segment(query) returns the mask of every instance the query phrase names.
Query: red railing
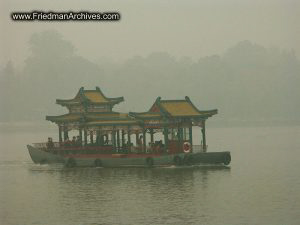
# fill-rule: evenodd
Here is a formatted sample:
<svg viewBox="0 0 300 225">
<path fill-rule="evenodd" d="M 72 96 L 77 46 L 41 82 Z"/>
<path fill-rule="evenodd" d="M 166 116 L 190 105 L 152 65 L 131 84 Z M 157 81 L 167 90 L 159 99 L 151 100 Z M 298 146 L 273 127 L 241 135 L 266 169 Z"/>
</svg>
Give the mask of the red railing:
<svg viewBox="0 0 300 225">
<path fill-rule="evenodd" d="M 49 151 L 54 150 L 75 150 L 73 151 L 80 150 L 99 150 L 116 152 L 121 153 L 121 152 L 140 153 L 160 153 L 164 151 L 164 148 L 160 146 L 147 146 L 145 149 L 144 146 L 131 146 L 115 147 L 115 149 L 114 150 L 112 145 L 105 145 L 101 146 L 95 145 L 80 146 L 72 145 L 66 145 L 65 143 L 53 142 L 53 147 L 47 147 L 50 145 L 46 142 L 42 143 L 33 143 L 33 147 Z"/>
</svg>

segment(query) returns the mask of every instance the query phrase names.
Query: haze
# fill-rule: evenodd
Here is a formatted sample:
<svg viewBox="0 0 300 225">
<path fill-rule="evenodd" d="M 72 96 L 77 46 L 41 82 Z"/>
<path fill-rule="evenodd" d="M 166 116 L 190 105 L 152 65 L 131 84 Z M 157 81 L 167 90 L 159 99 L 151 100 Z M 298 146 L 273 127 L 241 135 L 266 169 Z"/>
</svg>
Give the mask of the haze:
<svg viewBox="0 0 300 225">
<path fill-rule="evenodd" d="M 122 111 L 147 111 L 158 95 L 169 99 L 182 98 L 187 94 L 200 109 L 219 108 L 221 120 L 278 121 L 297 121 L 300 110 L 299 99 L 300 70 L 299 55 L 300 47 L 299 2 L 295 0 L 285 1 L 220 1 L 119 1 L 78 1 L 16 1 L 1 0 L 1 52 L 0 56 L 1 106 L 0 121 L 44 120 L 46 114 L 64 113 L 54 103 L 56 98 L 72 98 L 82 85 L 89 89 L 99 85 L 108 97 L 125 96 L 125 102 L 117 108 Z M 14 11 L 33 11 L 31 10 L 56 11 L 84 10 L 95 11 L 118 11 L 123 16 L 119 22 L 12 22 L 9 14 Z"/>
<path fill-rule="evenodd" d="M 221 54 L 228 48 L 243 40 L 249 40 L 267 47 L 277 47 L 289 50 L 293 49 L 299 54 L 300 27 L 299 22 L 300 18 L 300 5 L 298 0 L 219 0 L 213 1 L 205 0 L 197 1 L 193 0 L 187 1 L 176 0 L 172 1 L 141 1 L 135 0 L 123 1 L 119 0 L 113 1 L 88 1 L 65 1 L 11 0 L 1 0 L 1 42 L 2 48 L 1 61 L 3 65 L 10 59 L 21 65 L 29 53 L 27 43 L 32 33 L 55 28 L 76 46 L 79 54 L 95 62 L 100 58 L 105 57 L 115 60 L 124 60 L 136 55 L 144 56 L 157 51 L 167 52 L 176 57 L 189 56 L 196 60 L 200 57 L 215 54 Z M 38 22 L 14 22 L 10 20 L 10 12 L 15 11 L 30 11 L 35 9 L 46 11 L 50 10 L 65 11 L 73 10 L 108 11 L 119 11 L 122 15 L 121 21 L 116 23 L 97 23 L 89 22 L 85 23 L 65 22 L 42 23 Z"/>
</svg>

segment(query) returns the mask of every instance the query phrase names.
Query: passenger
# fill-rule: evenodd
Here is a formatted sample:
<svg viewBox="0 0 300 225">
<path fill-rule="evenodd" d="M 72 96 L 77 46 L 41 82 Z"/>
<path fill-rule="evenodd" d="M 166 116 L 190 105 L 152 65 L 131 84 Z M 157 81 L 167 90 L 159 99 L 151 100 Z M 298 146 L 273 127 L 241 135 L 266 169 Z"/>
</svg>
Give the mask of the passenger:
<svg viewBox="0 0 300 225">
<path fill-rule="evenodd" d="M 108 145 L 109 144 L 108 135 L 104 135 L 105 138 L 104 145 Z"/>
<path fill-rule="evenodd" d="M 54 146 L 54 144 L 51 137 L 48 137 L 47 148 L 53 148 Z"/>
<path fill-rule="evenodd" d="M 137 142 L 138 146 L 142 146 L 143 144 L 143 136 L 141 134 L 138 140 L 138 144 Z"/>
<path fill-rule="evenodd" d="M 82 141 L 80 136 L 77 136 L 76 141 L 76 146 L 82 146 Z"/>
<path fill-rule="evenodd" d="M 101 144 L 101 139 L 99 135 L 96 135 L 96 140 L 95 144 L 96 146 L 100 146 Z"/>
<path fill-rule="evenodd" d="M 67 137 L 64 143 L 64 144 L 66 147 L 71 146 L 72 142 L 70 141 L 68 137 Z"/>
<path fill-rule="evenodd" d="M 152 152 L 153 150 L 153 143 L 151 142 L 149 142 L 147 148 L 146 149 L 148 153 Z"/>
<path fill-rule="evenodd" d="M 76 146 L 76 138 L 77 137 L 73 136 L 71 143 L 72 146 Z"/>
</svg>

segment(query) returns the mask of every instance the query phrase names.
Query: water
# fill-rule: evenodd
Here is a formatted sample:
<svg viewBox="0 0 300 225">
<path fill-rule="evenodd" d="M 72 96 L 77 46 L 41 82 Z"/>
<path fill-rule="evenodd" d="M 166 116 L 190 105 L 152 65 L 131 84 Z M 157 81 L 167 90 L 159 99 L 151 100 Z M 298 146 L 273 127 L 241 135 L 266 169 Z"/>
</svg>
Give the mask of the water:
<svg viewBox="0 0 300 225">
<path fill-rule="evenodd" d="M 37 224 L 89 225 L 104 224 L 201 224 L 205 225 L 228 224 L 290 224 L 300 224 L 300 126 L 290 127 L 225 128 L 207 128 L 209 150 L 230 150 L 232 154 L 232 161 L 230 168 L 218 167 L 193 167 L 175 168 L 177 167 L 147 169 L 139 168 L 93 168 L 67 169 L 60 166 L 35 165 L 31 161 L 24 145 L 28 143 L 41 141 L 54 134 L 42 132 L 29 133 L 23 132 L 0 133 L 0 224 L 26 225 Z"/>
</svg>

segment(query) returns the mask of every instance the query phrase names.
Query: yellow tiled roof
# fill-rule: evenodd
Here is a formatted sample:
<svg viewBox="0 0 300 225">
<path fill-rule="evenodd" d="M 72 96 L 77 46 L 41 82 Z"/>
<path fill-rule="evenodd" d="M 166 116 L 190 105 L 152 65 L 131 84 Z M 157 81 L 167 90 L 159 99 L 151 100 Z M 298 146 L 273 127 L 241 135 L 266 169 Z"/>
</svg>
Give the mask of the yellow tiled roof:
<svg viewBox="0 0 300 225">
<path fill-rule="evenodd" d="M 82 86 L 77 94 L 74 99 L 56 99 L 56 103 L 61 105 L 64 106 L 73 105 L 82 104 L 83 101 L 87 100 L 88 103 L 101 104 L 113 104 L 111 105 L 117 104 L 125 100 L 124 99 L 123 97 L 111 98 L 107 98 L 101 91 L 97 86 L 96 89 L 97 90 L 84 90 Z"/>
<path fill-rule="evenodd" d="M 46 119 L 52 121 L 72 121 L 76 120 L 75 121 L 80 119 L 81 117 L 81 115 L 79 114 L 63 114 L 65 115 L 55 116 L 47 116 Z"/>
<path fill-rule="evenodd" d="M 140 117 L 161 117 L 161 115 L 157 113 L 153 113 L 150 112 L 141 114 L 137 115 Z"/>
<path fill-rule="evenodd" d="M 84 91 L 84 95 L 92 102 L 97 103 L 107 103 L 108 101 L 106 99 L 100 92 L 96 91 Z"/>
<path fill-rule="evenodd" d="M 196 116 L 201 115 L 193 106 L 192 104 L 186 101 L 169 101 L 163 102 L 163 100 L 160 104 L 165 110 L 173 116 Z"/>
</svg>

